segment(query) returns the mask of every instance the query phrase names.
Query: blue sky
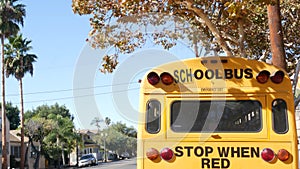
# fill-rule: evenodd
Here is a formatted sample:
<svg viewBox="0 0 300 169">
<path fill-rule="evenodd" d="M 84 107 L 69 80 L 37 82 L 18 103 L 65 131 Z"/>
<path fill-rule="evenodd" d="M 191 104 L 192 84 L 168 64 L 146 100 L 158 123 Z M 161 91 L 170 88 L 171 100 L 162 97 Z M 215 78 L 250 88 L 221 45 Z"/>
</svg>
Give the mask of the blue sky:
<svg viewBox="0 0 300 169">
<path fill-rule="evenodd" d="M 38 59 L 34 66 L 34 74 L 32 78 L 28 73 L 24 79 L 24 95 L 25 111 L 33 109 L 43 104 L 52 105 L 56 103 L 60 105 L 65 105 L 75 117 L 75 123 L 77 128 L 94 128 L 90 124 L 92 120 L 96 117 L 102 118 L 107 117 L 111 118 L 113 122 L 121 121 L 136 127 L 139 84 L 137 83 L 138 79 L 142 77 L 144 73 L 136 73 L 131 77 L 120 82 L 115 75 L 122 76 L 122 71 L 112 74 L 103 74 L 98 70 L 100 67 L 101 52 L 92 50 L 86 43 L 85 39 L 88 37 L 88 33 L 90 29 L 88 16 L 75 15 L 72 11 L 71 4 L 71 0 L 46 0 L 40 1 L 24 0 L 20 2 L 26 5 L 26 12 L 25 23 L 21 32 L 24 37 L 32 40 L 31 44 L 33 48 L 30 52 L 37 55 Z M 18 83 L 14 78 L 10 77 L 6 82 L 6 100 L 11 102 L 15 105 L 19 106 L 19 92 Z M 125 102 L 129 110 L 124 110 L 122 107 Z M 126 100 L 118 99 L 120 97 Z M 113 82 L 114 76 L 116 80 Z"/>
<path fill-rule="evenodd" d="M 86 41 L 90 28 L 88 16 L 80 16 L 73 13 L 71 6 L 71 0 L 45 0 L 41 1 L 23 0 L 21 3 L 25 4 L 27 13 L 25 19 L 25 23 L 21 32 L 23 36 L 31 40 L 33 49 L 31 52 L 37 55 L 38 59 L 34 66 L 34 74 L 32 78 L 28 73 L 24 79 L 24 95 L 25 111 L 33 109 L 43 104 L 52 105 L 56 103 L 66 106 L 74 116 L 76 127 L 82 129 L 96 128 L 90 124 L 95 117 L 103 118 L 107 117 L 111 118 L 113 122 L 121 121 L 136 127 L 137 123 L 138 111 L 139 85 L 138 80 L 142 78 L 146 71 L 154 66 L 171 61 L 194 56 L 191 49 L 183 44 L 173 48 L 169 51 L 164 51 L 161 49 L 153 46 L 148 48 L 142 49 L 128 56 L 122 56 L 117 70 L 112 74 L 106 74 L 100 73 L 101 58 L 105 53 L 109 53 L 111 49 L 94 50 L 90 48 Z M 19 94 L 18 81 L 11 77 L 6 82 L 6 100 L 11 102 L 15 105 L 19 106 Z"/>
<path fill-rule="evenodd" d="M 28 73 L 24 79 L 24 92 L 25 110 L 29 110 L 35 108 L 40 105 L 46 104 L 51 105 L 57 102 L 59 105 L 65 105 L 70 109 L 72 113 L 76 112 L 73 105 L 73 94 L 71 89 L 73 89 L 73 83 L 74 69 L 80 54 L 86 44 L 85 39 L 87 38 L 90 27 L 89 26 L 88 17 L 76 15 L 72 12 L 71 4 L 71 0 L 46 0 L 40 1 L 24 0 L 19 2 L 26 5 L 26 14 L 24 26 L 21 32 L 24 37 L 32 40 L 31 44 L 33 48 L 32 52 L 38 56 L 38 60 L 34 66 L 34 74 L 32 78 Z M 8 78 L 6 85 L 7 101 L 11 101 L 14 105 L 18 105 L 19 101 L 18 91 L 18 82 L 13 78 Z M 70 97 L 69 99 L 64 99 L 54 100 L 58 98 L 65 98 Z M 36 94 L 28 94 L 30 93 L 38 93 Z M 78 119 L 76 119 L 76 123 L 78 123 Z M 60 92 L 53 92 L 54 91 L 62 91 Z M 46 92 L 51 91 L 52 93 Z M 115 120 L 120 120 L 116 118 Z"/>
</svg>

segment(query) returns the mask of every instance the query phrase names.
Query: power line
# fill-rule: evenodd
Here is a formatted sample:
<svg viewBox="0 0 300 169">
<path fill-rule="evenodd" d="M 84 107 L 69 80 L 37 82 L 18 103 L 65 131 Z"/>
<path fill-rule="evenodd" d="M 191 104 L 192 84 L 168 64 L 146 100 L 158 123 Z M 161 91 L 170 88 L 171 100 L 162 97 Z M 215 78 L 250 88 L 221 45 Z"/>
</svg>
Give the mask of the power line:
<svg viewBox="0 0 300 169">
<path fill-rule="evenodd" d="M 123 85 L 136 84 L 140 82 L 131 82 L 129 83 L 124 83 L 109 85 L 110 84 L 104 85 L 91 87 L 87 87 L 72 89 L 63 89 L 57 90 L 41 91 L 26 93 L 22 94 L 24 95 L 32 95 L 37 94 L 52 93 L 64 92 L 71 91 L 80 90 L 84 90 L 96 88 L 108 87 L 119 86 Z M 18 96 L 21 94 L 8 94 L 5 96 Z"/>
<path fill-rule="evenodd" d="M 30 101 L 26 101 L 23 103 L 30 103 L 45 102 L 60 100 L 64 100 L 71 99 L 80 98 L 94 96 L 102 95 L 107 94 L 116 93 L 120 93 L 130 91 L 136 90 L 141 88 L 130 88 L 132 89 L 122 90 L 110 92 L 104 92 L 91 95 L 85 95 L 75 96 L 65 97 L 50 99 L 38 100 Z M 12 103 L 15 104 L 20 104 L 18 103 Z"/>
</svg>

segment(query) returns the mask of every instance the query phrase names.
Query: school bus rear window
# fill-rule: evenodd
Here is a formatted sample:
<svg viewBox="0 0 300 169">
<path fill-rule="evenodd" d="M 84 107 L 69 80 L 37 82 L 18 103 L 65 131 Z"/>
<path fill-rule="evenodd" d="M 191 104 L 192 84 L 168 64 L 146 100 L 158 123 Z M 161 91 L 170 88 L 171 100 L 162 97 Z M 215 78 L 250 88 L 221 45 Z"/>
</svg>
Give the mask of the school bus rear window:
<svg viewBox="0 0 300 169">
<path fill-rule="evenodd" d="M 161 110 L 160 106 L 161 108 L 160 102 L 156 100 L 151 100 L 147 102 L 147 107 L 146 124 L 146 129 L 149 133 L 154 134 L 158 133 L 160 130 L 160 124 Z"/>
<path fill-rule="evenodd" d="M 288 127 L 287 110 L 287 106 L 285 101 L 281 99 L 277 99 L 273 101 L 272 105 L 272 109 L 273 125 L 273 129 L 276 133 L 281 134 L 283 134 L 287 132 L 288 131 Z"/>
<path fill-rule="evenodd" d="M 171 129 L 175 132 L 259 132 L 262 127 L 262 122 L 261 111 L 262 107 L 259 101 L 250 100 L 230 101 L 212 101 L 187 100 L 183 101 L 174 101 L 171 106 Z"/>
</svg>

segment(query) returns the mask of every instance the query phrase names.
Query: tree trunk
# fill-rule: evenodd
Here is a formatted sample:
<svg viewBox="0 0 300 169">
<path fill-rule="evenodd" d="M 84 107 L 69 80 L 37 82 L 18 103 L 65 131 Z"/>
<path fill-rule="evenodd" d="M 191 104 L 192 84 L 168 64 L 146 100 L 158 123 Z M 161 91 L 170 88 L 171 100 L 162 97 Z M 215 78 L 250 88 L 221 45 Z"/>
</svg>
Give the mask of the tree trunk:
<svg viewBox="0 0 300 169">
<path fill-rule="evenodd" d="M 298 60 L 298 64 L 297 64 L 294 76 L 293 85 L 293 90 L 295 98 L 294 103 L 295 108 L 297 107 L 300 101 L 300 93 L 297 97 L 296 95 L 297 85 L 299 81 L 300 66 L 300 62 Z"/>
<path fill-rule="evenodd" d="M 35 152 L 37 153 L 37 156 L 34 163 L 34 169 L 39 169 L 39 165 L 40 155 L 40 151 Z"/>
<path fill-rule="evenodd" d="M 239 19 L 238 21 L 238 25 L 239 37 L 240 37 L 238 41 L 239 47 L 239 52 L 241 57 L 245 57 L 246 56 L 245 49 L 244 40 L 245 42 L 245 35 L 244 24 L 243 20 Z"/>
<path fill-rule="evenodd" d="M 62 157 L 62 161 L 63 167 L 66 165 L 64 153 L 64 148 L 63 150 L 64 144 L 62 143 L 61 145 L 62 149 L 61 153 Z"/>
<path fill-rule="evenodd" d="M 21 154 L 20 165 L 20 169 L 24 169 L 25 160 L 25 156 L 24 141 L 24 114 L 23 97 L 23 86 L 22 77 L 19 81 L 20 93 L 20 102 L 21 106 L 20 107 L 21 111 L 20 109 L 21 117 Z M 21 67 L 23 66 L 22 62 L 21 64 L 20 62 Z M 21 63 L 23 58 L 21 56 Z"/>
<path fill-rule="evenodd" d="M 281 1 L 277 0 L 276 1 L 274 5 L 268 5 L 268 9 L 267 7 L 268 13 L 268 18 L 270 33 L 271 52 L 272 54 L 272 64 L 281 68 L 285 70 L 287 70 L 286 62 L 285 57 L 285 53 L 283 39 L 283 35 L 281 22 L 280 13 L 280 2 Z"/>
<path fill-rule="evenodd" d="M 5 103 L 5 74 L 4 57 L 4 36 L 1 36 L 1 45 L 2 69 L 2 108 L 1 112 L 2 118 L 2 169 L 7 169 L 8 165 L 7 158 L 7 144 L 6 139 L 7 141 L 6 124 L 6 120 Z"/>
<path fill-rule="evenodd" d="M 198 45 L 196 41 L 194 44 L 195 57 L 200 57 L 199 54 L 198 49 Z"/>
<path fill-rule="evenodd" d="M 27 167 L 28 167 L 28 154 L 30 143 L 30 141 L 28 141 L 28 143 L 26 147 L 25 154 L 24 158 L 25 156 L 24 161 L 24 168 Z M 30 137 L 29 139 L 31 139 Z"/>
<path fill-rule="evenodd" d="M 56 137 L 57 140 L 57 144 L 56 142 L 58 148 L 60 144 L 59 136 L 57 134 L 57 139 Z M 58 169 L 60 169 L 60 157 L 58 155 L 58 160 L 57 158 L 58 164 Z"/>
<path fill-rule="evenodd" d="M 40 150 L 37 150 L 32 141 L 31 139 L 31 143 L 32 147 L 37 154 L 34 164 L 34 169 L 39 169 L 39 165 L 40 155 L 43 149 L 42 145 L 42 141 L 41 140 L 45 139 L 44 138 L 40 138 L 42 139 L 39 141 Z"/>
</svg>

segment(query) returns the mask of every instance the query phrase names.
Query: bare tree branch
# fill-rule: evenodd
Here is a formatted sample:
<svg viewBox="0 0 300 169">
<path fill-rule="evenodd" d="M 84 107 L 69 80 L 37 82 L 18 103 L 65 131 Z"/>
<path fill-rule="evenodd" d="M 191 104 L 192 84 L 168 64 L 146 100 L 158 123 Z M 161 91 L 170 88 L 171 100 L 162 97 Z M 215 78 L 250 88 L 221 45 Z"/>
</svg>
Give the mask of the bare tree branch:
<svg viewBox="0 0 300 169">
<path fill-rule="evenodd" d="M 246 56 L 244 44 L 245 36 L 245 32 L 244 27 L 243 20 L 239 19 L 238 21 L 238 25 L 239 39 L 238 44 L 239 42 L 239 48 L 241 57 L 245 57 Z"/>
<path fill-rule="evenodd" d="M 295 102 L 295 107 L 297 107 L 300 101 L 300 94 L 295 100 L 295 101 L 294 104 Z"/>
<path fill-rule="evenodd" d="M 193 0 L 187 0 L 185 1 L 187 9 L 194 12 L 195 14 L 203 20 L 212 33 L 216 38 L 219 43 L 219 44 L 222 48 L 228 57 L 229 56 L 233 56 L 232 52 L 231 51 L 225 41 L 220 32 L 207 16 L 202 9 L 196 8 L 193 4 Z"/>
</svg>

